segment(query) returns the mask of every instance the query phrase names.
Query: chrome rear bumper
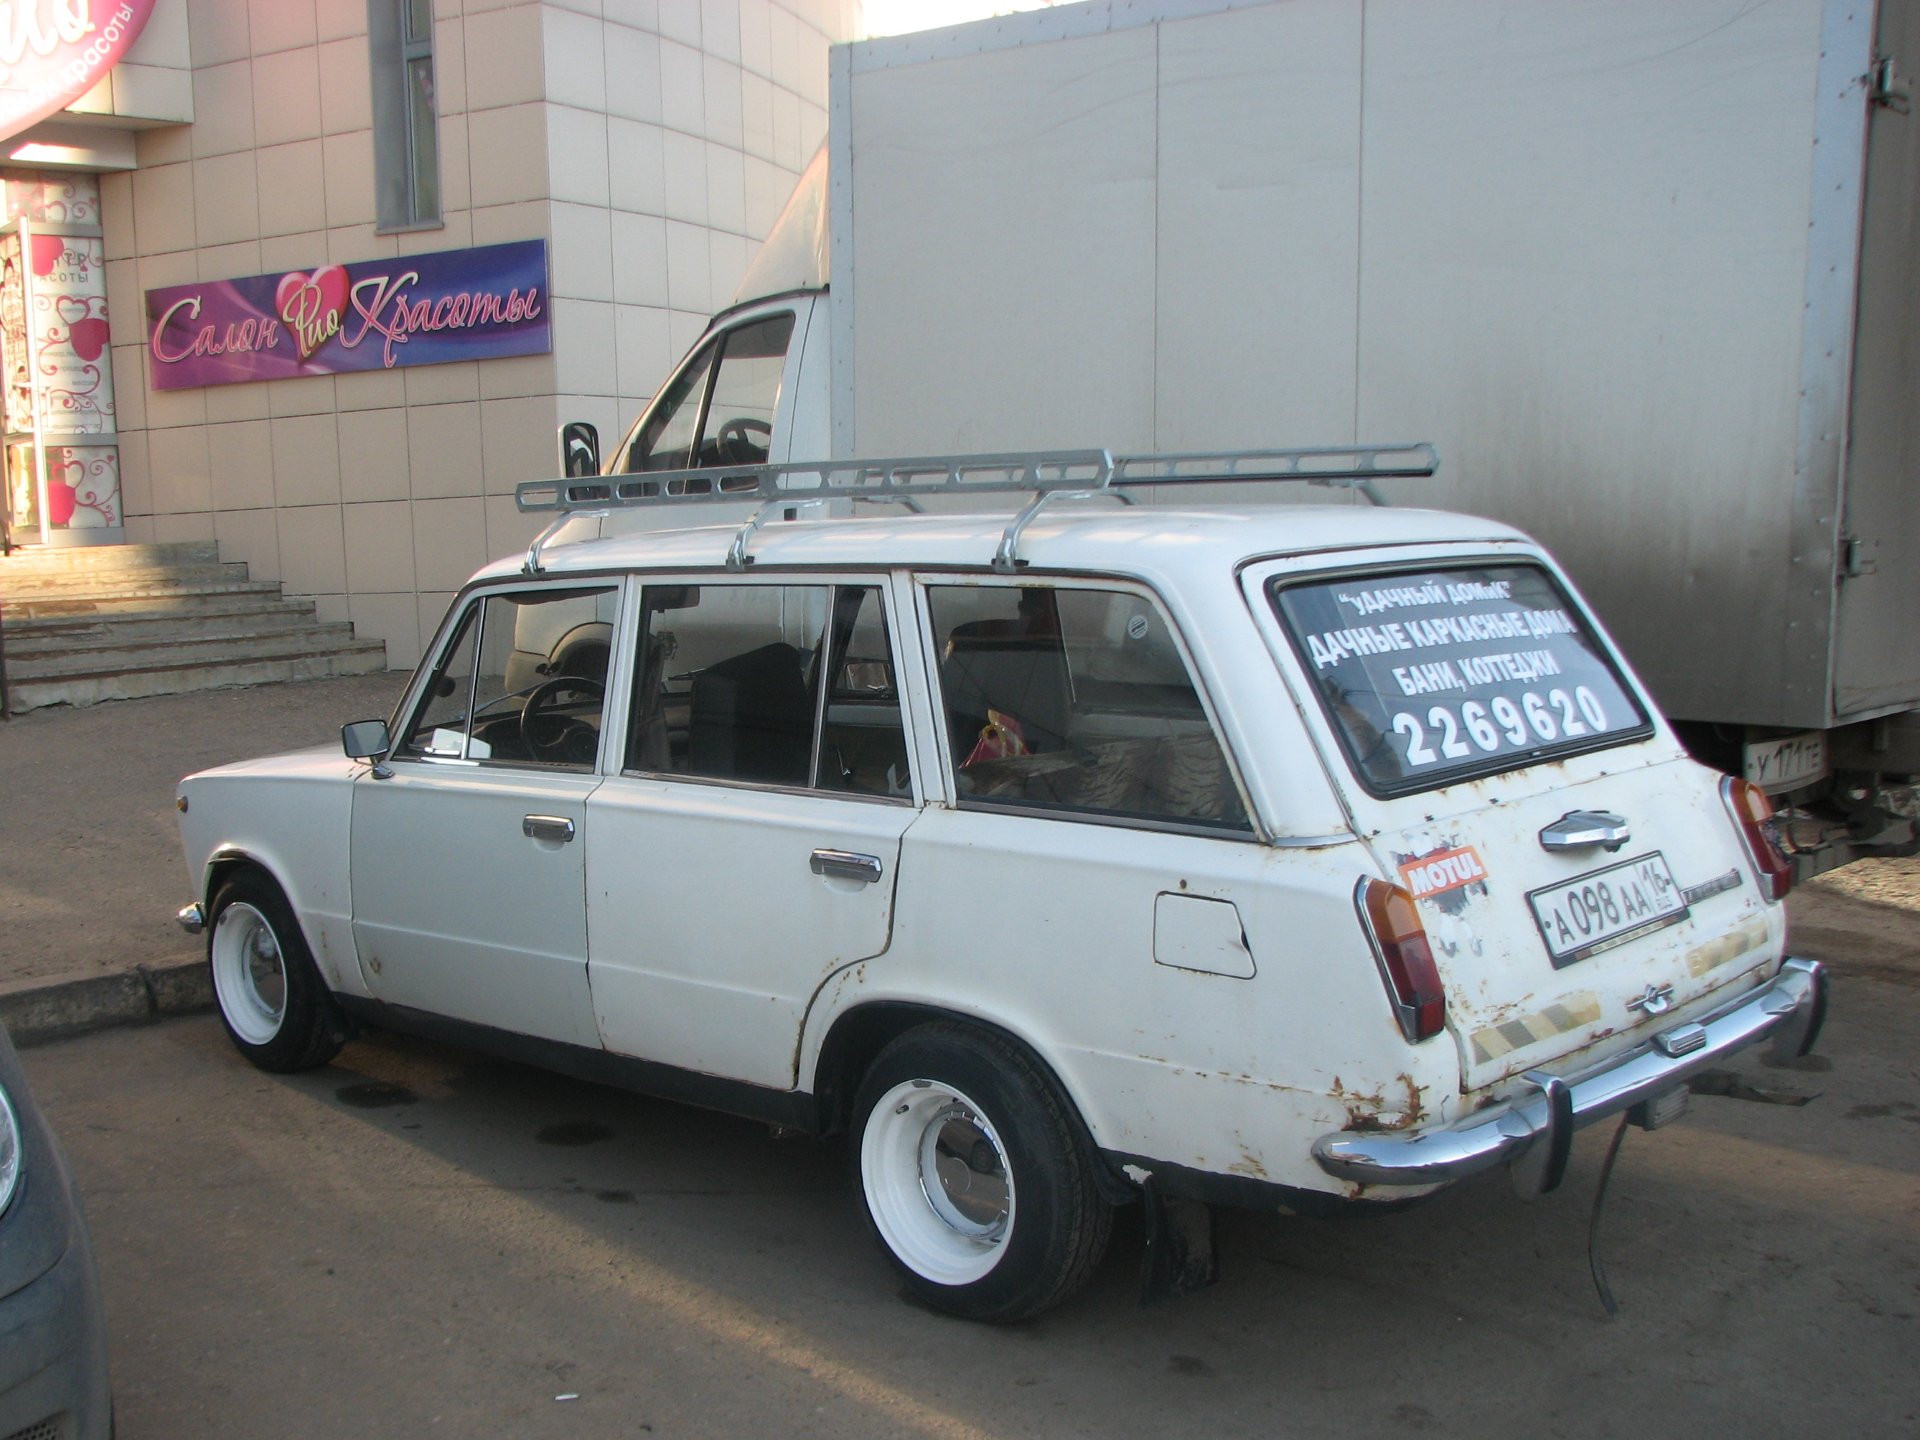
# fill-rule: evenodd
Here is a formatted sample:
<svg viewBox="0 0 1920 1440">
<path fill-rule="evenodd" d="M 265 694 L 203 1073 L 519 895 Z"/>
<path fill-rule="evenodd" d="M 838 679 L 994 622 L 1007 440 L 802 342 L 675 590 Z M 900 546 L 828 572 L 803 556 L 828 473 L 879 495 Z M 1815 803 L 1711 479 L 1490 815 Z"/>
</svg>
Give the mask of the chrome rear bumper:
<svg viewBox="0 0 1920 1440">
<path fill-rule="evenodd" d="M 1531 1094 L 1446 1127 L 1391 1133 L 1340 1132 L 1322 1137 L 1312 1148 L 1316 1160 L 1329 1175 L 1378 1186 L 1428 1186 L 1453 1181 L 1528 1155 L 1538 1162 L 1532 1184 L 1540 1190 L 1552 1190 L 1563 1175 L 1573 1131 L 1671 1090 L 1702 1069 L 1771 1036 L 1775 1055 L 1800 1056 L 1812 1048 L 1825 1015 L 1827 975 L 1819 962 L 1789 957 L 1771 984 L 1740 999 L 1717 1014 L 1658 1033 L 1649 1042 L 1590 1071 L 1567 1078 L 1530 1070 Z"/>
</svg>

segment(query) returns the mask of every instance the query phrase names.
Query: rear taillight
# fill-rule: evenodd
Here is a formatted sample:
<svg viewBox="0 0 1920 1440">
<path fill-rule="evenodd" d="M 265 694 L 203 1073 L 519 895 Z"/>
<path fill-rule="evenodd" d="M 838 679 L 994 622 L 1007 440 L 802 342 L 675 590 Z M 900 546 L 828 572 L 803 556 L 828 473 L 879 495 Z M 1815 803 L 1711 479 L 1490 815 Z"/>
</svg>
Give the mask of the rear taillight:
<svg viewBox="0 0 1920 1440">
<path fill-rule="evenodd" d="M 1781 850 L 1774 837 L 1775 808 L 1772 799 L 1759 785 L 1740 777 L 1725 777 L 1721 783 L 1721 793 L 1741 836 L 1765 898 L 1776 902 L 1785 898 L 1793 881 L 1793 863 Z"/>
<path fill-rule="evenodd" d="M 1446 1015 L 1445 999 L 1429 941 L 1419 918 L 1415 901 L 1409 890 L 1379 880 L 1363 879 L 1355 889 L 1356 908 L 1370 940 L 1402 1030 L 1410 1041 L 1420 1041 L 1438 1034 L 1444 1027 Z"/>
</svg>

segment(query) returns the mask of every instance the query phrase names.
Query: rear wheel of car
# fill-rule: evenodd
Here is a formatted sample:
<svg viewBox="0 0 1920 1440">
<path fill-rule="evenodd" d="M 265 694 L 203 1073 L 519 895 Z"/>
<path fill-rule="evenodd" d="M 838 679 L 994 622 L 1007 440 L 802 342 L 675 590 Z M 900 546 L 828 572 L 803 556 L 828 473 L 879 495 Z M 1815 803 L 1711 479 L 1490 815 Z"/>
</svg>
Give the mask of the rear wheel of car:
<svg viewBox="0 0 1920 1440">
<path fill-rule="evenodd" d="M 852 1153 L 858 1185 L 870 1225 L 916 1296 L 934 1308 L 966 1318 L 998 1322 L 1017 1321 L 1059 1304 L 1085 1283 L 1106 1250 L 1113 1212 L 1097 1191 L 1091 1165 L 1064 1103 L 1024 1051 L 994 1035 L 941 1023 L 909 1031 L 884 1048 L 869 1069 L 855 1099 Z"/>
<path fill-rule="evenodd" d="M 212 982 L 221 1018 L 234 1045 L 258 1067 L 275 1073 L 309 1069 L 329 1061 L 342 1045 L 343 1028 L 337 1010 L 312 960 L 299 927 L 278 886 L 258 871 L 243 869 L 222 883 L 213 900 L 208 946 Z"/>
</svg>

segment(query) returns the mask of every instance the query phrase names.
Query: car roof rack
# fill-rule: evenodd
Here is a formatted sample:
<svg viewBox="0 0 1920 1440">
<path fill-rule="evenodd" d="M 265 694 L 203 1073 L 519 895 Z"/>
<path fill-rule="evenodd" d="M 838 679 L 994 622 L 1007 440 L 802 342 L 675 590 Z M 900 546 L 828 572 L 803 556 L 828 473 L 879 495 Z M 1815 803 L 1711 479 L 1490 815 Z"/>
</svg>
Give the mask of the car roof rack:
<svg viewBox="0 0 1920 1440">
<path fill-rule="evenodd" d="M 1131 490 L 1165 486 L 1291 481 L 1358 490 L 1375 506 L 1387 503 L 1371 483 L 1380 478 L 1430 478 L 1440 463 L 1431 443 L 1116 456 L 1102 449 L 815 461 L 536 480 L 516 486 L 516 506 L 525 513 L 557 512 L 553 523 L 530 545 L 523 572 L 542 574 L 541 551 L 564 524 L 583 514 L 604 517 L 617 510 L 706 503 L 761 503 L 736 535 L 728 553 L 728 568 L 741 569 L 752 562 L 746 548 L 753 533 L 780 508 L 824 500 L 901 504 L 918 511 L 923 497 L 983 494 L 1027 494 L 1033 498 L 1006 527 L 992 563 L 999 572 L 1016 570 L 1019 536 L 1049 500 L 1110 495 L 1132 504 Z"/>
</svg>

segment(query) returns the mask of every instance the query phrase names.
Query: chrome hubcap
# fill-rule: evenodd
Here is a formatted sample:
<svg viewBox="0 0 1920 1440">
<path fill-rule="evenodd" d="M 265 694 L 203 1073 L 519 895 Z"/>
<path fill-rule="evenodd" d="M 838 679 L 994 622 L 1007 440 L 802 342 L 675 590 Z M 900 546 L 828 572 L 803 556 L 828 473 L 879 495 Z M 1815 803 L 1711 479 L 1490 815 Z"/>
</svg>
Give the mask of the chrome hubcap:
<svg viewBox="0 0 1920 1440">
<path fill-rule="evenodd" d="M 874 1105 L 861 1141 L 860 1169 L 868 1210 L 887 1247 L 904 1266 L 933 1283 L 958 1286 L 982 1279 L 1000 1263 L 1018 1215 L 1017 1186 L 1007 1162 L 1005 1145 L 983 1110 L 964 1093 L 941 1082 L 915 1078 L 891 1087 Z"/>
<path fill-rule="evenodd" d="M 975 1112 L 960 1102 L 947 1104 L 926 1121 L 919 1148 L 921 1189 L 937 1215 L 960 1234 L 976 1239 L 997 1240 L 1005 1230 L 1011 1195 L 1004 1162 L 996 1142 Z"/>
</svg>

